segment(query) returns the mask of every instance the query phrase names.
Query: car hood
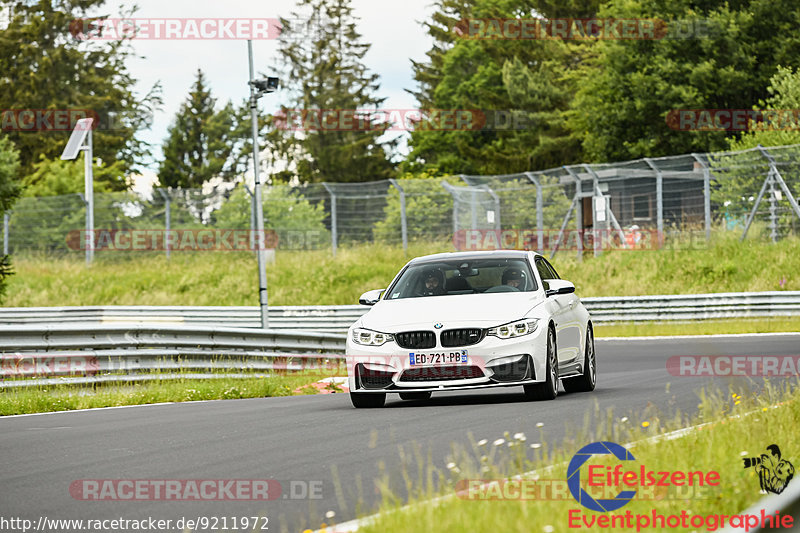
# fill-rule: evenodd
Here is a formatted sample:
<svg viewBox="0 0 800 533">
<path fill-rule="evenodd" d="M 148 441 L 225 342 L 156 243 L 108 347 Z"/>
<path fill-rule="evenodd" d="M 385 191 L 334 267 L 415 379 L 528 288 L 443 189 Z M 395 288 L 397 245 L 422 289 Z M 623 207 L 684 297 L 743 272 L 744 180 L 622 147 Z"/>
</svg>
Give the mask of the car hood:
<svg viewBox="0 0 800 533">
<path fill-rule="evenodd" d="M 394 333 L 414 327 L 429 329 L 436 323 L 441 323 L 446 327 L 457 327 L 469 324 L 479 327 L 491 327 L 524 318 L 531 309 L 544 301 L 544 296 L 540 293 L 510 293 L 455 295 L 413 298 L 394 300 L 381 300 L 367 313 L 361 319 L 361 327 L 389 333 Z"/>
</svg>

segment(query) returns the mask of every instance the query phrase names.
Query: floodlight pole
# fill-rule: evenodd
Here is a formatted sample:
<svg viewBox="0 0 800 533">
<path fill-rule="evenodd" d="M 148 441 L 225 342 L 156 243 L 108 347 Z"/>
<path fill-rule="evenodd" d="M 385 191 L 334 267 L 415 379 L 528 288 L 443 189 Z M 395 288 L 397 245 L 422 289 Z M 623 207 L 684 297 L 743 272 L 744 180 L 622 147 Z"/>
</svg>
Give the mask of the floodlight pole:
<svg viewBox="0 0 800 533">
<path fill-rule="evenodd" d="M 266 258 L 262 196 L 262 188 L 259 173 L 258 130 L 258 123 L 257 104 L 259 95 L 254 83 L 255 78 L 252 45 L 252 41 L 248 40 L 249 71 L 250 103 L 253 145 L 254 183 L 254 198 L 256 229 L 258 273 L 259 277 L 259 300 L 262 328 L 267 329 L 269 325 L 268 310 L 268 298 L 267 281 L 265 268 Z"/>
<path fill-rule="evenodd" d="M 80 149 L 84 151 L 85 182 L 86 224 L 86 265 L 91 265 L 94 255 L 94 210 L 93 187 L 93 171 L 92 167 L 93 155 L 93 147 L 92 130 L 90 129 L 87 135 L 84 146 Z"/>
</svg>

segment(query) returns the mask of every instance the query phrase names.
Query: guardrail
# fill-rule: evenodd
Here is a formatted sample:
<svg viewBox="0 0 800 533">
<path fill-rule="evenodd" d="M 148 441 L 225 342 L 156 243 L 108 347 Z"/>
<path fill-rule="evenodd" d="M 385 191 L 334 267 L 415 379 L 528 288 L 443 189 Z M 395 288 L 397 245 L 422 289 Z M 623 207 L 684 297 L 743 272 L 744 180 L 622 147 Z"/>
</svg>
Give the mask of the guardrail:
<svg viewBox="0 0 800 533">
<path fill-rule="evenodd" d="M 797 479 L 791 481 L 782 494 L 769 495 L 738 515 L 749 515 L 761 518 L 766 517 L 766 524 L 760 523 L 748 530 L 753 533 L 773 531 L 798 531 L 797 521 L 800 514 L 800 483 Z M 793 525 L 786 528 L 773 519 L 778 511 L 782 519 L 787 516 L 794 517 Z M 741 528 L 728 526 L 720 533 L 741 533 Z"/>
<path fill-rule="evenodd" d="M 236 328 L 146 324 L 133 325 L 113 324 L 48 324 L 32 325 L 0 326 L 0 374 L 4 378 L 23 378 L 33 376 L 86 376 L 82 382 L 127 381 L 130 373 L 148 373 L 156 376 L 160 373 L 198 371 L 210 376 L 212 370 L 290 371 L 339 367 L 345 348 L 345 335 L 333 333 L 265 330 L 253 328 Z M 41 380 L 25 380 L 0 381 L 0 387 L 14 387 L 43 384 Z M 173 373 L 163 377 L 176 377 Z M 234 377 L 247 377 L 246 373 Z"/>
<path fill-rule="evenodd" d="M 344 350 L 346 329 L 370 308 L 351 304 L 347 306 L 283 306 L 270 308 L 270 330 L 260 329 L 259 307 L 189 307 L 115 306 L 0 309 L 0 377 L 81 375 L 96 382 L 138 372 L 200 371 L 211 377 L 209 369 L 294 370 L 329 367 L 333 363 L 340 364 Z M 582 299 L 596 323 L 655 321 L 687 321 L 703 319 L 800 316 L 800 292 L 776 292 L 586 298 Z M 13 380 L 0 383 L 3 387 L 42 383 L 38 380 Z"/>
<path fill-rule="evenodd" d="M 800 316 L 800 291 L 776 291 L 768 292 L 585 298 L 581 299 L 596 323 L 633 322 L 673 320 L 684 321 L 707 319 Z M 92 306 L 86 307 L 0 308 L 0 325 L 89 323 L 104 324 L 155 323 L 209 327 L 261 328 L 259 308 L 255 306 L 210 306 L 206 307 L 188 306 Z M 370 308 L 360 305 L 343 305 L 339 306 L 276 306 L 269 309 L 270 330 L 286 329 L 325 332 L 343 332 Z"/>
</svg>

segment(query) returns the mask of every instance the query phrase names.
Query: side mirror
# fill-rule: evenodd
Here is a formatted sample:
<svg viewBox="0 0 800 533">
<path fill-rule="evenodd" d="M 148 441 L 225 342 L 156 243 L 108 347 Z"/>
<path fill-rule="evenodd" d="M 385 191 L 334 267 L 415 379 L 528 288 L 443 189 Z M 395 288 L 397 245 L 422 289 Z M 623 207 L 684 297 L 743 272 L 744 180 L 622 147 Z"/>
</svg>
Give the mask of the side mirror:
<svg viewBox="0 0 800 533">
<path fill-rule="evenodd" d="M 544 287 L 547 297 L 562 294 L 567 294 L 575 292 L 575 288 L 574 284 L 568 281 L 564 280 L 549 280 L 544 282 Z"/>
<path fill-rule="evenodd" d="M 359 304 L 370 306 L 375 305 L 380 299 L 381 295 L 386 289 L 377 289 L 366 292 L 360 296 L 359 300 Z"/>
</svg>

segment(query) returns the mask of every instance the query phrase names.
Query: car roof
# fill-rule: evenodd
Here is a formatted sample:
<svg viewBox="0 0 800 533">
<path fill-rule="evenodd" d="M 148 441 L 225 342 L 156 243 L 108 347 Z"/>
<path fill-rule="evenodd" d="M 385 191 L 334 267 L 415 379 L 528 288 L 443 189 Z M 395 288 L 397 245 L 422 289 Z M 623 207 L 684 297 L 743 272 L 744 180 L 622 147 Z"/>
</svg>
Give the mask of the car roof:
<svg viewBox="0 0 800 533">
<path fill-rule="evenodd" d="M 473 260 L 480 259 L 505 258 L 516 258 L 523 259 L 528 257 L 529 251 L 523 250 L 492 250 L 490 251 L 477 251 L 441 253 L 423 256 L 412 259 L 408 264 L 416 264 L 443 261 L 469 259 Z M 541 255 L 536 252 L 532 252 L 536 255 Z"/>
</svg>

